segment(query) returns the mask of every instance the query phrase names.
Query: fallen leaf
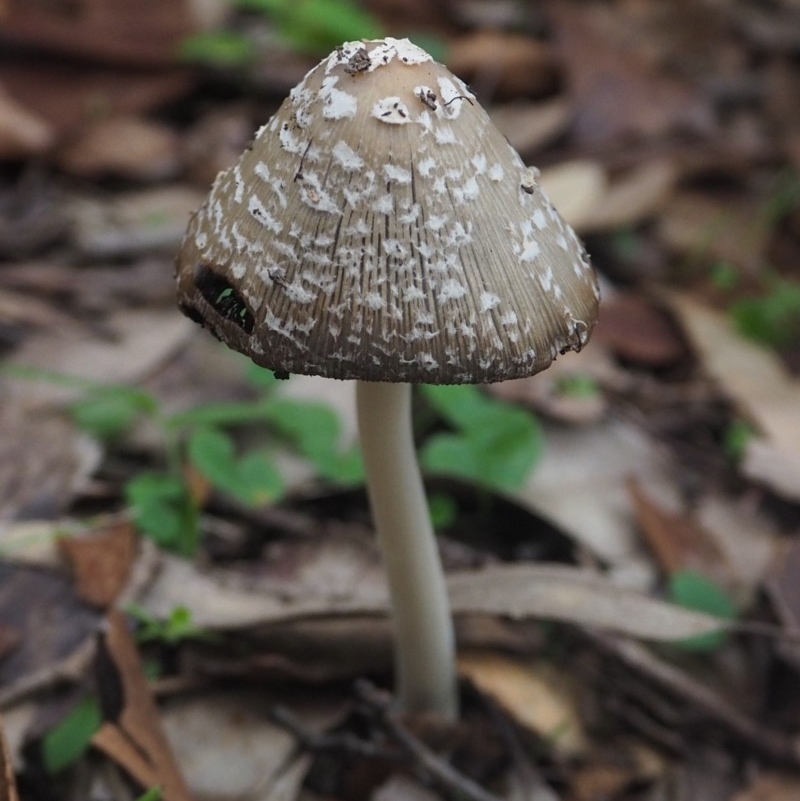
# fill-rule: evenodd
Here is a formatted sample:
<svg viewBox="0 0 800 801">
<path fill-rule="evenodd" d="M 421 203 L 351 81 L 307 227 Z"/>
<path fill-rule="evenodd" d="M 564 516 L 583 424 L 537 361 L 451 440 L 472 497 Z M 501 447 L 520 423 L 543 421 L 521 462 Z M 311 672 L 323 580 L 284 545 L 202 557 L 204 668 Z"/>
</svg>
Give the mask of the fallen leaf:
<svg viewBox="0 0 800 801">
<path fill-rule="evenodd" d="M 769 771 L 765 771 L 752 780 L 749 786 L 734 795 L 730 801 L 793 801 L 800 796 L 800 781 L 795 775 L 785 774 Z"/>
<path fill-rule="evenodd" d="M 123 707 L 116 722 L 106 722 L 92 738 L 92 744 L 118 763 L 145 787 L 159 786 L 164 801 L 191 801 L 190 794 L 176 762 L 160 721 L 159 713 L 144 675 L 141 661 L 122 614 L 114 609 L 108 613 L 106 633 L 104 639 L 105 647 L 119 674 Z"/>
<path fill-rule="evenodd" d="M 4 392 L 3 406 L 0 410 L 0 517 L 6 521 L 23 518 L 54 519 L 63 514 L 78 492 L 83 489 L 101 461 L 103 451 L 94 440 L 76 431 L 73 425 L 61 415 L 37 408 L 32 404 L 27 404 L 22 396 L 11 396 Z"/>
<path fill-rule="evenodd" d="M 564 534 L 609 565 L 613 574 L 626 584 L 643 588 L 650 587 L 654 578 L 652 562 L 640 552 L 631 501 L 625 486 L 626 477 L 633 475 L 657 498 L 676 499 L 674 477 L 661 449 L 637 426 L 623 420 L 608 419 L 594 425 L 577 428 L 545 424 L 545 453 L 523 488 L 514 493 L 515 500 L 559 527 Z"/>
<path fill-rule="evenodd" d="M 87 58 L 101 59 L 107 63 L 130 64 L 138 67 L 174 63 L 177 58 L 177 48 L 181 39 L 196 30 L 191 13 L 191 4 L 185 0 L 142 0 L 133 7 L 123 0 L 77 0 L 69 4 L 30 4 L 22 0 L 8 0 L 8 14 L 3 23 L 4 38 L 19 45 L 29 45 Z"/>
<path fill-rule="evenodd" d="M 800 482 L 787 481 L 787 476 L 800 476 L 800 382 L 789 374 L 779 359 L 771 350 L 740 335 L 725 315 L 704 306 L 684 295 L 670 294 L 665 298 L 694 346 L 704 370 L 719 384 L 720 388 L 763 433 L 775 458 L 770 459 L 759 453 L 759 446 L 751 447 L 749 461 L 745 460 L 749 475 L 766 483 L 774 490 L 791 498 L 800 499 Z"/>
<path fill-rule="evenodd" d="M 42 332 L 31 335 L 15 351 L 7 363 L 24 368 L 33 368 L 101 383 L 136 383 L 154 372 L 183 345 L 197 329 L 193 323 L 173 310 L 123 310 L 108 315 L 104 322 L 104 335 L 101 339 L 95 331 Z M 75 389 L 47 379 L 13 379 L 6 377 L 4 383 L 8 391 L 32 408 L 43 405 L 50 406 L 71 400 L 82 393 Z"/>
<path fill-rule="evenodd" d="M 269 720 L 269 711 L 279 705 L 286 706 L 308 731 L 320 734 L 341 722 L 349 701 L 333 703 L 315 696 L 313 703 L 298 701 L 290 691 L 276 692 L 230 688 L 226 690 L 173 699 L 165 704 L 162 713 L 164 729 L 193 796 L 198 799 L 226 799 L 230 801 L 245 801 L 256 798 L 265 801 L 278 801 L 282 796 L 293 801 L 310 765 L 310 755 L 301 755 L 299 764 L 295 738 L 283 727 Z"/>
<path fill-rule="evenodd" d="M 625 360 L 658 368 L 674 364 L 687 355 L 686 344 L 673 322 L 665 312 L 638 293 L 619 291 L 605 299 L 599 321 L 592 337 L 602 342 L 621 358 Z"/>
<path fill-rule="evenodd" d="M 800 499 L 800 458 L 794 453 L 787 453 L 779 446 L 772 442 L 757 438 L 752 438 L 747 442 L 741 464 L 741 472 L 747 477 L 756 481 L 762 482 L 780 494 L 788 498 Z"/>
<path fill-rule="evenodd" d="M 586 735 L 574 691 L 569 688 L 563 674 L 557 674 L 553 666 L 540 660 L 514 658 L 491 652 L 468 651 L 458 656 L 458 670 L 481 690 L 495 699 L 516 722 L 539 735 L 560 757 L 575 758 L 585 753 L 587 746 Z"/>
<path fill-rule="evenodd" d="M 66 172 L 82 177 L 104 177 L 110 175 L 145 181 L 163 180 L 174 176 L 179 168 L 179 140 L 174 131 L 162 124 L 135 116 L 115 115 L 92 123 L 60 150 L 57 156 L 58 165 Z"/>
<path fill-rule="evenodd" d="M 120 113 L 140 113 L 161 107 L 185 95 L 197 78 L 183 66 L 158 71 L 117 68 L 98 69 L 96 65 L 79 61 L 20 54 L 10 59 L 0 59 L 0 82 L 13 100 L 23 105 L 26 111 L 49 126 L 56 144 L 75 132 L 100 111 L 105 115 Z"/>
<path fill-rule="evenodd" d="M 713 541 L 697 522 L 685 515 L 678 512 L 669 511 L 653 501 L 634 478 L 630 477 L 628 484 L 640 528 L 647 543 L 654 553 L 662 569 L 668 574 L 687 569 L 695 570 L 721 579 L 726 571 L 723 556 Z"/>
<path fill-rule="evenodd" d="M 88 534 L 64 537 L 59 540 L 59 546 L 68 559 L 72 568 L 79 597 L 94 606 L 105 607 L 113 603 L 126 585 L 136 553 L 136 533 L 130 521 L 120 521 Z"/>
<path fill-rule="evenodd" d="M 581 225 L 583 233 L 614 230 L 620 228 L 636 226 L 656 215 L 668 200 L 678 176 L 678 170 L 672 161 L 661 159 L 650 159 L 612 179 L 602 199 L 589 212 Z"/>
<path fill-rule="evenodd" d="M 728 629 L 730 622 L 713 616 L 684 609 L 617 585 L 606 577 L 593 571 L 559 565 L 518 563 L 488 566 L 480 571 L 450 575 L 447 583 L 454 613 L 497 614 L 517 619 L 532 617 L 575 623 L 588 627 L 616 631 L 634 637 L 659 641 L 675 641 L 706 633 Z"/>
<path fill-rule="evenodd" d="M 53 143 L 53 133 L 47 122 L 10 96 L 0 86 L 0 160 L 13 159 L 44 153 Z"/>
<path fill-rule="evenodd" d="M 561 163 L 541 171 L 539 182 L 544 192 L 569 224 L 580 233 L 586 220 L 590 219 L 594 209 L 606 192 L 607 178 L 604 168 L 597 161 L 585 160 L 576 160 Z"/>
<path fill-rule="evenodd" d="M 395 773 L 370 795 L 370 801 L 442 801 L 442 796 L 406 775 L 401 773 Z"/>
<path fill-rule="evenodd" d="M 488 29 L 484 29 L 460 37 L 450 44 L 446 58 L 448 68 L 472 85 L 479 95 L 503 98 L 540 96 L 552 91 L 556 84 L 556 64 L 551 47 L 548 43 L 523 35 Z"/>
<path fill-rule="evenodd" d="M 673 193 L 665 203 L 656 221 L 658 238 L 671 251 L 686 258 L 713 262 L 720 261 L 740 266 L 753 275 L 763 262 L 769 240 L 772 223 L 768 215 L 759 212 L 763 210 L 763 200 L 749 196 L 715 196 L 692 189 L 684 189 Z"/>
<path fill-rule="evenodd" d="M 0 720 L 0 801 L 19 801 L 19 797 L 17 792 L 13 766 L 12 761 L 4 735 L 2 725 L 2 720 Z"/>
<path fill-rule="evenodd" d="M 570 105 L 562 98 L 539 102 L 518 101 L 506 104 L 493 106 L 490 111 L 491 119 L 515 150 L 523 156 L 531 156 L 565 131 L 570 121 L 572 113 Z"/>
<path fill-rule="evenodd" d="M 73 228 L 74 243 L 81 252 L 96 257 L 107 257 L 136 254 L 147 250 L 176 248 L 183 237 L 189 216 L 198 206 L 204 196 L 195 189 L 180 185 L 168 186 L 117 194 L 110 199 L 98 199 L 94 197 L 74 198 L 70 205 Z"/>
<path fill-rule="evenodd" d="M 100 617 L 78 599 L 69 580 L 56 572 L 20 566 L 0 561 L 0 625 L 18 635 L 17 646 L 0 661 L 0 706 L 4 707 L 12 701 L 43 687 L 50 687 L 66 681 L 74 682 L 81 679 L 94 652 L 94 640 Z"/>
<path fill-rule="evenodd" d="M 548 12 L 553 19 L 557 50 L 565 66 L 568 86 L 575 108 L 574 135 L 581 144 L 595 147 L 612 142 L 618 144 L 632 138 L 660 136 L 682 128 L 704 133 L 713 131 L 713 115 L 707 101 L 690 85 L 661 71 L 620 41 L 615 41 L 603 25 L 597 23 L 594 15 L 603 15 L 603 10 L 591 5 L 577 5 L 561 2 L 548 5 Z"/>
<path fill-rule="evenodd" d="M 617 631 L 631 636 L 660 641 L 673 641 L 727 629 L 731 623 L 706 614 L 687 610 L 619 586 L 600 574 L 567 566 L 523 563 L 486 566 L 482 570 L 450 574 L 446 581 L 454 614 L 489 614 L 517 619 L 540 618 Z M 229 571 L 200 572 L 188 563 L 165 556 L 158 574 L 139 601 L 154 616 L 166 619 L 175 606 L 185 606 L 190 612 L 195 626 L 214 629 L 239 629 L 300 619 L 383 614 L 389 609 L 384 581 L 373 580 L 354 583 L 346 595 L 339 589 L 333 594 L 327 592 L 323 583 L 307 575 L 305 584 L 295 583 L 292 596 L 288 596 L 284 587 L 271 582 L 244 582 Z"/>
</svg>

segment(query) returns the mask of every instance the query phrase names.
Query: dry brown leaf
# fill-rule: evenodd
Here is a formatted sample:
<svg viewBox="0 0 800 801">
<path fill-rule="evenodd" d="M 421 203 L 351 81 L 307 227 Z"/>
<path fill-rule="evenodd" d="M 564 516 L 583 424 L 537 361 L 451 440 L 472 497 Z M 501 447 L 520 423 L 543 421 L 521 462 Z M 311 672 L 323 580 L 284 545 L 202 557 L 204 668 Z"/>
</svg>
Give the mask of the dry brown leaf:
<svg viewBox="0 0 800 801">
<path fill-rule="evenodd" d="M 472 85 L 478 95 L 504 98 L 515 97 L 532 97 L 551 92 L 556 86 L 556 65 L 552 50 L 549 44 L 527 36 L 509 33 L 498 30 L 484 29 L 461 37 L 452 42 L 448 50 L 446 62 L 450 70 Z"/>
<path fill-rule="evenodd" d="M 142 310 L 130 311 L 124 310 L 110 315 L 105 321 L 105 338 L 100 338 L 95 331 L 44 332 L 32 335 L 15 351 L 9 362 L 16 365 L 50 371 L 101 383 L 136 383 L 158 369 L 197 330 L 195 325 L 174 311 Z M 33 407 L 38 403 L 50 405 L 73 399 L 77 394 L 74 389 L 55 384 L 51 381 L 14 380 L 8 379 L 6 383 L 9 391 Z"/>
<path fill-rule="evenodd" d="M 104 724 L 91 740 L 93 744 L 117 762 L 145 787 L 158 786 L 165 801 L 192 801 L 163 730 L 158 711 L 145 678 L 141 661 L 122 614 L 114 609 L 107 616 L 108 625 L 105 638 L 105 646 L 117 669 L 121 680 L 123 708 L 117 722 Z"/>
<path fill-rule="evenodd" d="M 450 575 L 447 583 L 453 610 L 457 613 L 496 614 L 517 619 L 535 617 L 620 632 L 633 637 L 663 641 L 672 641 L 726 629 L 731 624 L 713 616 L 688 610 L 616 585 L 606 577 L 593 571 L 561 565 L 519 563 L 488 566 L 480 571 Z"/>
<path fill-rule="evenodd" d="M 492 121 L 506 137 L 511 145 L 524 157 L 533 154 L 565 131 L 571 118 L 572 110 L 568 103 L 562 98 L 535 103 L 521 101 L 495 106 L 489 111 Z"/>
<path fill-rule="evenodd" d="M 687 349 L 684 341 L 672 320 L 661 310 L 640 295 L 632 292 L 616 292 L 604 300 L 602 311 L 593 338 L 605 344 L 622 359 L 655 367 L 664 367 L 676 363 L 687 355 Z"/>
<path fill-rule="evenodd" d="M 0 159 L 14 159 L 45 152 L 53 143 L 53 132 L 47 122 L 10 96 L 0 86 Z"/>
<path fill-rule="evenodd" d="M 470 679 L 480 690 L 496 699 L 517 722 L 546 740 L 556 753 L 563 757 L 577 757 L 585 752 L 587 745 L 586 736 L 574 692 L 568 687 L 563 674 L 557 674 L 553 666 L 542 661 L 518 659 L 492 652 L 469 651 L 458 656 L 459 672 Z"/>
<path fill-rule="evenodd" d="M 80 56 L 84 58 L 96 58 L 110 63 L 140 66 L 173 63 L 177 60 L 178 46 L 183 38 L 196 30 L 190 13 L 190 4 L 184 0 L 141 0 L 135 4 L 120 0 L 75 0 L 69 3 L 30 3 L 25 0 L 8 0 L 8 14 L 3 24 L 5 37 L 8 41 Z"/>
<path fill-rule="evenodd" d="M 656 137 L 681 127 L 708 132 L 712 126 L 712 112 L 703 97 L 689 85 L 658 70 L 640 55 L 609 36 L 602 25 L 596 24 L 593 4 L 582 5 L 560 2 L 548 4 L 548 12 L 553 18 L 558 51 L 566 68 L 567 79 L 576 109 L 574 134 L 581 143 L 595 147 L 612 141 L 617 144 L 633 137 Z"/>
<path fill-rule="evenodd" d="M 732 796 L 731 801 L 795 801 L 800 795 L 800 779 L 795 775 L 785 774 L 774 772 L 764 772 L 755 778 L 748 787 Z"/>
<path fill-rule="evenodd" d="M 193 795 L 199 799 L 258 799 L 262 801 L 294 801 L 310 763 L 310 754 L 298 753 L 296 739 L 286 728 L 270 720 L 269 711 L 279 705 L 289 708 L 307 731 L 320 734 L 341 723 L 350 707 L 350 701 L 342 693 L 339 700 L 331 702 L 321 692 L 301 703 L 286 687 L 269 692 L 254 688 L 227 688 L 195 695 L 173 698 L 164 705 L 162 716 L 164 728 Z"/>
<path fill-rule="evenodd" d="M 2 722 L 0 719 L 0 801 L 19 801 L 19 797 L 16 788 L 14 772 L 12 761 L 4 735 L 2 726 Z"/>
<path fill-rule="evenodd" d="M 96 65 L 74 60 L 60 61 L 56 58 L 26 57 L 0 60 L 0 81 L 10 96 L 23 105 L 27 111 L 45 122 L 52 130 L 57 141 L 77 130 L 99 111 L 104 114 L 121 113 L 139 113 L 158 108 L 182 96 L 190 89 L 195 79 L 191 72 L 183 67 L 160 71 L 149 71 L 108 68 L 100 70 Z"/>
<path fill-rule="evenodd" d="M 183 236 L 187 221 L 202 199 L 202 195 L 192 187 L 177 185 L 163 185 L 152 189 L 116 194 L 110 199 L 98 199 L 94 197 L 75 198 L 71 205 L 74 244 L 83 253 L 97 257 L 128 255 L 155 249 L 171 250 L 177 247 Z"/>
<path fill-rule="evenodd" d="M 788 498 L 800 499 L 800 459 L 797 454 L 786 452 L 773 442 L 754 438 L 747 442 L 741 465 L 742 474 L 756 481 L 762 482 L 780 494 Z"/>
<path fill-rule="evenodd" d="M 175 132 L 163 124 L 128 115 L 116 115 L 95 122 L 61 149 L 57 156 L 58 165 L 67 172 L 83 177 L 101 177 L 109 174 L 140 180 L 162 180 L 174 176 L 179 168 L 179 140 Z"/>
<path fill-rule="evenodd" d="M 0 516 L 5 520 L 24 518 L 55 518 L 64 513 L 76 494 L 83 489 L 102 459 L 102 450 L 94 440 L 76 431 L 75 427 L 61 415 L 33 408 L 26 403 L 24 396 L 13 396 L 3 391 L 0 409 Z"/>
<path fill-rule="evenodd" d="M 572 227 L 581 233 L 585 220 L 590 219 L 594 210 L 605 194 L 607 185 L 607 177 L 604 169 L 598 162 L 589 160 L 575 160 L 547 168 L 541 172 L 539 183 L 544 191 L 565 219 Z"/>
<path fill-rule="evenodd" d="M 771 223 L 768 215 L 759 212 L 763 207 L 763 203 L 750 197 L 718 197 L 687 189 L 675 192 L 667 201 L 657 219 L 658 237 L 669 250 L 686 257 L 711 261 L 717 260 L 741 266 L 753 274 L 762 264 L 769 237 Z"/>
<path fill-rule="evenodd" d="M 628 484 L 640 528 L 646 541 L 655 555 L 661 567 L 667 574 L 685 569 L 693 569 L 718 578 L 724 578 L 727 571 L 722 554 L 713 541 L 697 522 L 683 514 L 669 511 L 653 501 L 634 478 L 630 478 Z"/>
<path fill-rule="evenodd" d="M 582 224 L 582 231 L 587 232 L 606 231 L 627 226 L 632 227 L 654 216 L 667 201 L 678 177 L 678 171 L 675 164 L 667 160 L 654 159 L 646 161 L 619 177 L 613 179 L 603 197 L 591 210 Z"/>
<path fill-rule="evenodd" d="M 97 532 L 93 532 L 87 535 L 64 537 L 59 540 L 59 546 L 71 564 L 79 597 L 92 605 L 104 607 L 114 602 L 124 588 L 130 574 L 136 552 L 137 535 L 129 520 L 111 524 Z"/>
<path fill-rule="evenodd" d="M 406 775 L 401 773 L 395 773 L 370 796 L 370 801 L 442 801 L 442 796 Z"/>
<path fill-rule="evenodd" d="M 729 628 L 730 623 L 706 614 L 687 610 L 619 586 L 597 573 L 567 566 L 543 564 L 505 564 L 488 566 L 480 570 L 451 574 L 446 581 L 454 614 L 497 615 L 514 619 L 541 618 L 616 631 L 630 636 L 661 641 L 672 641 Z M 292 594 L 272 579 L 260 584 L 244 581 L 228 571 L 200 572 L 188 563 L 165 556 L 157 577 L 139 601 L 155 616 L 166 618 L 175 606 L 182 605 L 190 610 L 193 622 L 200 627 L 216 629 L 235 629 L 314 617 L 324 618 L 366 614 L 386 614 L 389 602 L 383 581 L 369 579 L 351 583 L 347 593 L 338 584 L 332 592 L 327 590 L 323 581 L 315 575 L 307 574 L 305 582 L 294 582 Z"/>
<path fill-rule="evenodd" d="M 651 587 L 654 576 L 652 561 L 642 553 L 633 521 L 633 509 L 625 485 L 626 478 L 632 474 L 657 497 L 669 500 L 676 496 L 676 483 L 671 466 L 664 457 L 663 451 L 638 425 L 618 419 L 607 419 L 595 425 L 578 429 L 545 424 L 545 453 L 525 485 L 514 493 L 515 500 L 555 524 L 569 538 L 608 564 L 613 574 L 629 586 Z"/>
<path fill-rule="evenodd" d="M 721 389 L 758 427 L 765 436 L 774 458 L 766 458 L 759 451 L 760 445 L 752 443 L 749 460 L 745 460 L 749 476 L 769 484 L 775 491 L 796 499 L 800 498 L 800 484 L 790 479 L 800 474 L 800 382 L 791 376 L 775 354 L 767 348 L 740 335 L 726 316 L 700 304 L 684 295 L 671 294 L 666 298 L 692 343 L 705 370 L 719 385 Z"/>
</svg>

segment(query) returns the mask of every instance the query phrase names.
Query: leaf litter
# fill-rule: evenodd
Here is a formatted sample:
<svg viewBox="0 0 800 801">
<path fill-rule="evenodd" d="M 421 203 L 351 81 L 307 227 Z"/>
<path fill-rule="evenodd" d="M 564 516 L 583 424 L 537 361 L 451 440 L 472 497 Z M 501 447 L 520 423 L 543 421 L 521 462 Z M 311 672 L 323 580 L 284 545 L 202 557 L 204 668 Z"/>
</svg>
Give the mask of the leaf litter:
<svg viewBox="0 0 800 801">
<path fill-rule="evenodd" d="M 790 2 L 696 4 L 550 1 L 523 13 L 515 4 L 384 2 L 327 5 L 323 18 L 403 36 L 417 24 L 425 45 L 462 72 L 586 242 L 603 279 L 604 310 L 590 347 L 533 379 L 492 387 L 475 398 L 417 393 L 415 418 L 459 630 L 464 721 L 448 732 L 392 716 L 378 692 L 350 689 L 364 675 L 388 687 L 391 658 L 386 596 L 360 479 L 351 386 L 255 374 L 184 321 L 173 308 L 171 260 L 190 213 L 219 169 L 226 167 L 320 53 L 305 53 L 327 36 L 288 4 L 141 4 L 134 16 L 120 3 L 43 4 L 32 10 L 13 0 L 4 6 L 0 67 L 0 394 L 0 710 L 10 742 L 2 757 L 0 799 L 31 798 L 311 799 L 468 797 L 574 799 L 661 797 L 672 786 L 682 799 L 791 799 L 797 794 L 797 652 L 798 414 L 800 221 L 795 10 Z M 251 61 L 212 67 L 180 62 L 176 55 L 187 38 L 220 27 Z M 473 408 L 510 436 L 492 437 L 462 411 Z M 169 515 L 186 536 L 182 558 L 163 524 Z"/>
</svg>

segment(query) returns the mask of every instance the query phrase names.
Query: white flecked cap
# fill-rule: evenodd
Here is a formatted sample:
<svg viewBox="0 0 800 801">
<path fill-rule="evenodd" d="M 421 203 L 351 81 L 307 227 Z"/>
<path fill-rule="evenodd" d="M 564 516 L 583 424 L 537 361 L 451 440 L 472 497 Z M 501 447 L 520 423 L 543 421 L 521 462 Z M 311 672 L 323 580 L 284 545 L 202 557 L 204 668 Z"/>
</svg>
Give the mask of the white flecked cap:
<svg viewBox="0 0 800 801">
<path fill-rule="evenodd" d="M 530 375 L 546 368 L 559 353 L 585 345 L 597 316 L 598 284 L 583 246 L 536 184 L 537 170 L 528 169 L 492 123 L 465 84 L 407 39 L 345 43 L 306 75 L 232 168 L 220 173 L 204 206 L 193 217 L 176 262 L 180 308 L 232 347 L 274 371 L 379 381 L 442 383 L 486 383 Z"/>
</svg>

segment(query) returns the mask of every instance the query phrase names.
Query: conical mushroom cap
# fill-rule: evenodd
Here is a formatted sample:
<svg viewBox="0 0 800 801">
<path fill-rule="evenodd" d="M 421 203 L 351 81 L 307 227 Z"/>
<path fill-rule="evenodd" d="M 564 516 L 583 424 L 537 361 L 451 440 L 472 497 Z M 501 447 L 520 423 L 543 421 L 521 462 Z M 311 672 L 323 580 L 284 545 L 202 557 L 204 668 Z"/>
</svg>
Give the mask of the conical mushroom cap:
<svg viewBox="0 0 800 801">
<path fill-rule="evenodd" d="M 597 281 L 582 245 L 536 184 L 536 171 L 528 169 L 492 123 L 464 83 L 406 39 L 346 43 L 306 75 L 235 165 L 219 175 L 205 204 L 193 217 L 177 260 L 179 303 L 184 312 L 256 362 L 275 371 L 378 381 L 441 383 L 486 383 L 530 375 L 547 367 L 559 353 L 584 346 L 597 317 Z"/>
</svg>

